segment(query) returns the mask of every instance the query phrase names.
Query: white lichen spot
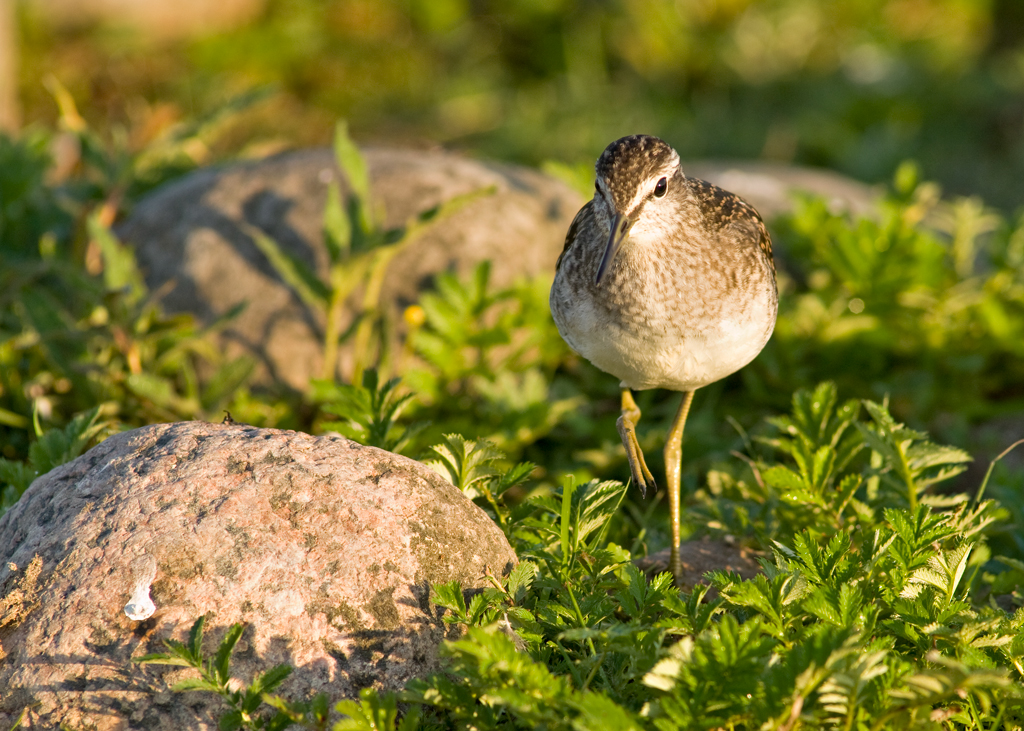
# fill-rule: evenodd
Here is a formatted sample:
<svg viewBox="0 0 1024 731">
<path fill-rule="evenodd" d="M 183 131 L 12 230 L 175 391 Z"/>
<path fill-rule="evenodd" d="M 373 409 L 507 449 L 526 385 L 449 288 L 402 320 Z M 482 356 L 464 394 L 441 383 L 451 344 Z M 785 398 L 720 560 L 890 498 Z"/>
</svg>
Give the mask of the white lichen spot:
<svg viewBox="0 0 1024 731">
<path fill-rule="evenodd" d="M 135 584 L 130 598 L 124 609 L 126 616 L 133 621 L 142 621 L 152 616 L 156 608 L 150 596 L 150 588 L 156 574 L 156 560 L 151 554 L 144 554 L 133 561 L 130 568 Z"/>
<path fill-rule="evenodd" d="M 139 621 L 147 619 L 155 612 L 155 606 L 149 594 L 150 583 L 137 585 L 129 601 L 124 607 L 124 611 L 128 618 L 135 621 Z"/>
</svg>

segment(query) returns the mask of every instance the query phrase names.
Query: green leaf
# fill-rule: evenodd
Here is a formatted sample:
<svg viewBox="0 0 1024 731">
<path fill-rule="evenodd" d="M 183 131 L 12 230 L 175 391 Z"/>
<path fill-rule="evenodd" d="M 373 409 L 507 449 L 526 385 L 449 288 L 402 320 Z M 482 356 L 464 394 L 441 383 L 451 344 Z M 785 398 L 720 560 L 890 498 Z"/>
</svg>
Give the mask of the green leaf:
<svg viewBox="0 0 1024 731">
<path fill-rule="evenodd" d="M 802 493 L 806 490 L 807 484 L 803 478 L 798 474 L 790 469 L 782 465 L 774 465 L 761 473 L 766 485 L 785 492 L 792 491 L 799 491 Z"/>
<path fill-rule="evenodd" d="M 189 658 L 170 653 L 154 653 L 132 658 L 133 662 L 141 664 L 160 664 L 191 667 L 195 667 L 195 663 Z"/>
<path fill-rule="evenodd" d="M 234 648 L 244 631 L 245 625 L 241 623 L 236 623 L 229 628 L 216 653 L 213 667 L 215 676 L 222 684 L 226 684 L 230 678 L 229 671 L 230 657 Z"/>
<path fill-rule="evenodd" d="M 188 641 L 185 647 L 198 668 L 200 666 L 202 657 L 202 650 L 201 646 L 206 617 L 202 615 L 195 621 L 190 629 Z"/>
<path fill-rule="evenodd" d="M 232 710 L 223 714 L 218 721 L 218 727 L 219 731 L 235 731 L 243 726 L 243 719 L 242 712 L 237 710 Z"/>
<path fill-rule="evenodd" d="M 334 139 L 334 151 L 337 164 L 347 180 L 355 215 L 354 220 L 358 221 L 362 232 L 369 232 L 373 225 L 370 194 L 370 183 L 367 165 L 362 155 L 349 135 L 347 123 L 340 120 L 336 125 Z"/>
<path fill-rule="evenodd" d="M 119 242 L 109 228 L 100 221 L 100 211 L 95 211 L 87 218 L 87 230 L 90 237 L 98 246 L 103 258 L 103 276 L 106 287 L 111 291 L 126 290 L 128 294 L 128 302 L 133 303 L 141 301 L 147 292 L 142 275 L 138 267 L 133 250 Z"/>
<path fill-rule="evenodd" d="M 74 459 L 80 455 L 91 440 L 111 425 L 109 421 L 101 421 L 100 417 L 103 409 L 100 405 L 86 412 L 78 414 L 62 429 L 54 428 L 47 431 L 29 447 L 29 466 L 36 475 L 45 474 L 53 469 Z M 11 476 L 25 478 L 26 474 L 18 469 L 17 474 L 11 473 Z"/>
<path fill-rule="evenodd" d="M 273 693 L 292 672 L 293 668 L 286 664 L 279 664 L 257 676 L 253 681 L 250 687 L 253 693 L 262 694 Z"/>
<path fill-rule="evenodd" d="M 534 564 L 528 561 L 522 561 L 513 568 L 508 577 L 507 582 L 507 590 L 514 603 L 521 604 L 525 598 L 527 592 L 535 579 L 539 573 L 539 568 Z"/>
<path fill-rule="evenodd" d="M 432 601 L 436 604 L 452 611 L 459 621 L 465 621 L 467 614 L 467 608 L 465 602 L 465 598 L 459 581 L 453 581 L 448 583 L 434 585 Z"/>
<path fill-rule="evenodd" d="M 170 688 L 175 692 L 180 692 L 196 690 L 219 693 L 221 687 L 215 683 L 200 677 L 201 678 L 187 678 L 177 682 Z"/>
<path fill-rule="evenodd" d="M 457 434 L 445 434 L 442 443 L 429 448 L 439 459 L 428 462 L 428 466 L 449 480 L 471 499 L 482 494 L 478 487 L 481 483 L 492 480 L 501 473 L 493 464 L 505 456 L 486 440 L 470 441 Z"/>
<path fill-rule="evenodd" d="M 343 205 L 340 188 L 338 184 L 332 181 L 328 188 L 327 197 L 323 219 L 324 238 L 331 264 L 335 265 L 346 260 L 350 254 L 352 241 L 352 224 Z"/>
<path fill-rule="evenodd" d="M 201 404 L 204 411 L 209 412 L 214 412 L 231 399 L 238 389 L 242 388 L 253 372 L 256 366 L 256 361 L 250 356 L 241 356 L 223 364 L 207 381 L 201 397 Z"/>
<path fill-rule="evenodd" d="M 27 417 L 4 408 L 0 408 L 0 425 L 4 425 L 21 429 L 27 429 L 29 425 L 29 421 Z"/>
<path fill-rule="evenodd" d="M 337 704 L 336 710 L 346 717 L 339 721 L 333 727 L 335 731 L 394 731 L 397 717 L 397 709 L 396 700 L 394 694 L 388 694 L 381 698 L 375 689 L 365 688 L 360 691 L 360 701 L 344 700 Z"/>
</svg>

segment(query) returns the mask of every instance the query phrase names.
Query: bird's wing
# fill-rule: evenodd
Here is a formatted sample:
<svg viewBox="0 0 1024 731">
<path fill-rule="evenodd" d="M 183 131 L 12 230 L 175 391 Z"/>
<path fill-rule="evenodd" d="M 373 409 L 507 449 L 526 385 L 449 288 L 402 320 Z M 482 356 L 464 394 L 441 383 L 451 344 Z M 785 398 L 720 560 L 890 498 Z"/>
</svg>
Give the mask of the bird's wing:
<svg viewBox="0 0 1024 731">
<path fill-rule="evenodd" d="M 740 215 L 736 215 L 726 222 L 722 228 L 721 233 L 739 243 L 747 245 L 756 244 L 762 251 L 774 272 L 775 266 L 770 235 L 760 216 L 753 207 L 743 203 L 745 210 L 741 209 Z"/>
<path fill-rule="evenodd" d="M 745 243 L 756 244 L 764 254 L 774 271 L 775 267 L 771 239 L 762 219 L 754 207 L 734 194 L 705 181 L 688 177 L 695 195 L 702 201 L 705 212 L 705 220 L 711 226 L 718 229 L 719 233 L 740 244 Z"/>
<path fill-rule="evenodd" d="M 565 255 L 572 246 L 576 239 L 581 225 L 585 218 L 591 215 L 593 200 L 586 203 L 578 212 L 574 218 L 568 230 L 563 249 L 556 263 L 556 272 L 557 272 Z"/>
</svg>

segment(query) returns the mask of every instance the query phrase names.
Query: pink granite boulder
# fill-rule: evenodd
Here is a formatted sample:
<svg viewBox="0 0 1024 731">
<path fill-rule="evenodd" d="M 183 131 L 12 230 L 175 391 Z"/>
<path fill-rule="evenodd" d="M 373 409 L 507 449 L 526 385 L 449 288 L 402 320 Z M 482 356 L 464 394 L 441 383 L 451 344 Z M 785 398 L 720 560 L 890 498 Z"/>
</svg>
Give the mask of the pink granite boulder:
<svg viewBox="0 0 1024 731">
<path fill-rule="evenodd" d="M 233 659 L 233 675 L 247 683 L 257 673 L 283 662 L 296 668 L 280 691 L 293 698 L 324 691 L 335 698 L 355 696 L 361 688 L 399 689 L 410 678 L 438 670 L 437 647 L 450 632 L 429 600 L 431 585 L 458 579 L 465 587 L 483 587 L 485 572 L 504 574 L 517 560 L 500 530 L 452 485 L 418 462 L 343 439 L 243 426 L 192 422 L 151 426 L 113 436 L 78 459 L 38 479 L 0 524 L 0 727 L 7 729 L 27 706 L 29 727 L 212 729 L 224 706 L 210 693 L 171 694 L 168 687 L 194 672 L 180 667 L 134 664 L 130 658 L 163 650 L 163 638 L 185 639 L 194 619 L 206 614 L 207 648 L 211 653 L 232 623 L 248 623 Z"/>
</svg>

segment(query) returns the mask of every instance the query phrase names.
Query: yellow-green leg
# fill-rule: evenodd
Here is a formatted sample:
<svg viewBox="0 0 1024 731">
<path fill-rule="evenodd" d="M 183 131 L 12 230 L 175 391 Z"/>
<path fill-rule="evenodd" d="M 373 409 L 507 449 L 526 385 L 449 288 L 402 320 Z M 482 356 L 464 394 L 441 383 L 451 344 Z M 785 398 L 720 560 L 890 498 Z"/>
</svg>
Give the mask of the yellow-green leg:
<svg viewBox="0 0 1024 731">
<path fill-rule="evenodd" d="M 680 538 L 680 500 L 681 478 L 682 443 L 685 424 L 695 391 L 683 392 L 682 400 L 667 437 L 663 453 L 664 457 L 668 490 L 671 526 L 671 546 L 669 568 L 678 586 L 682 578 L 682 562 L 679 554 Z"/>
<path fill-rule="evenodd" d="M 645 496 L 648 485 L 657 490 L 654 479 L 645 462 L 644 457 L 637 440 L 635 428 L 640 418 L 641 413 L 635 402 L 629 389 L 623 389 L 621 396 L 621 413 L 616 425 L 625 449 L 631 472 L 633 482 L 640 488 L 641 494 Z"/>
</svg>

